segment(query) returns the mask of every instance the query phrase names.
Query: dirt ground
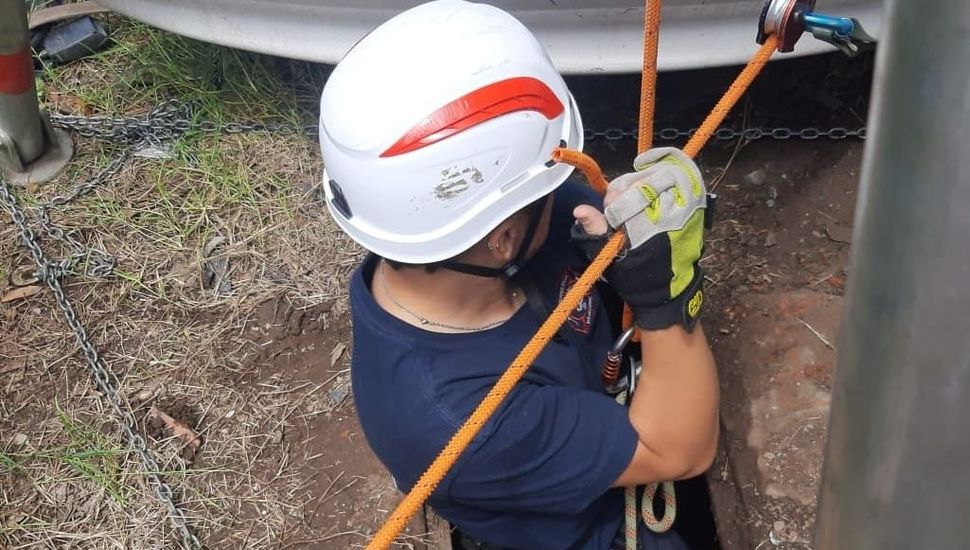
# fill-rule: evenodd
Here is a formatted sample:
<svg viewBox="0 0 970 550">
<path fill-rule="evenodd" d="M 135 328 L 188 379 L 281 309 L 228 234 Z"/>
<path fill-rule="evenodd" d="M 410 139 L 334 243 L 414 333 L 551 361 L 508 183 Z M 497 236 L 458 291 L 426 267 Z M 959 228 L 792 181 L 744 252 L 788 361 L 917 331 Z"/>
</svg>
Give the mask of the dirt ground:
<svg viewBox="0 0 970 550">
<path fill-rule="evenodd" d="M 354 548 L 363 546 L 400 497 L 390 477 L 370 452 L 357 423 L 348 375 L 352 347 L 345 284 L 362 253 L 328 219 L 318 197 L 319 160 L 312 137 L 253 133 L 180 140 L 169 157 L 133 159 L 111 182 L 54 215 L 54 220 L 87 247 L 104 248 L 119 259 L 115 275 L 106 278 L 77 273 L 67 279 L 67 290 L 135 414 L 198 534 L 208 548 Z M 769 545 L 792 549 L 808 547 L 823 440 L 861 147 L 857 141 L 717 142 L 699 160 L 721 201 L 704 260 L 712 302 L 704 318 L 722 371 L 723 449 L 709 479 L 722 548 L 751 550 Z M 94 387 L 76 344 L 59 317 L 51 295 L 22 278 L 31 267 L 7 215 L 0 217 L 0 474 L 0 548 L 173 548 L 173 533 L 164 510 L 144 482 L 137 458 L 126 451 L 108 405 Z M 52 108 L 66 113 L 143 115 L 156 98 L 139 81 L 134 99 L 92 96 L 83 85 L 95 73 L 99 79 L 116 65 L 109 54 L 44 79 Z M 116 152 L 117 145 L 77 137 L 78 155 L 71 169 L 50 186 L 20 192 L 28 208 L 90 176 Z M 703 76 L 703 93 L 682 93 L 676 77 L 661 84 L 660 104 L 678 105 L 657 118 L 660 126 L 684 125 L 686 110 L 695 119 L 734 68 Z M 860 106 L 845 99 L 855 94 L 818 86 L 798 97 L 841 114 L 811 117 L 815 126 L 848 125 L 842 117 Z M 800 124 L 786 115 L 786 98 L 754 90 L 755 101 L 743 110 L 765 124 Z M 444 548 L 436 522 L 419 517 L 400 541 L 403 548 Z M 627 81 L 579 81 L 575 92 L 581 103 L 600 105 Z M 630 142 L 596 142 L 589 147 L 613 175 L 630 156 Z M 789 66 L 777 65 L 775 84 L 805 90 Z M 630 121 L 614 114 L 632 95 L 624 92 L 606 118 L 611 126 L 627 126 Z M 810 68 L 831 75 L 830 61 L 811 61 L 794 72 L 804 77 Z M 203 49 L 205 65 L 228 55 L 221 49 Z M 209 284 L 214 265 L 232 289 Z M 64 247 L 44 238 L 51 255 L 64 254 Z M 144 79 L 169 92 L 159 73 Z M 186 75 L 194 88 L 212 75 Z M 590 124 L 604 123 L 590 107 Z M 220 87 L 212 97 L 229 99 Z"/>
<path fill-rule="evenodd" d="M 793 549 L 810 548 L 831 393 L 834 358 L 847 272 L 848 253 L 862 147 L 860 143 L 800 143 L 762 143 L 738 154 L 719 191 L 722 198 L 720 222 L 712 233 L 707 250 L 712 303 L 706 318 L 720 370 L 722 385 L 722 451 L 708 477 L 723 547 L 751 549 L 764 545 Z"/>
</svg>

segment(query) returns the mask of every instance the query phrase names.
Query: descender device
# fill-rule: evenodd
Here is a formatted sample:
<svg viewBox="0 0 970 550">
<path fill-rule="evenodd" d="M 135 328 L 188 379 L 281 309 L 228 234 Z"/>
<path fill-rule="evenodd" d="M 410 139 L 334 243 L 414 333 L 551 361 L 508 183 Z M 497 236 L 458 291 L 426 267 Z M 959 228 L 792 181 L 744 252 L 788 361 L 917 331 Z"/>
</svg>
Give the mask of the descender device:
<svg viewBox="0 0 970 550">
<path fill-rule="evenodd" d="M 809 32 L 816 38 L 831 44 L 851 58 L 875 46 L 875 39 L 865 31 L 859 21 L 853 18 L 833 16 L 814 11 L 816 0 L 766 0 L 761 13 L 758 29 L 757 42 L 762 45 L 770 34 L 775 34 L 778 38 L 778 52 L 791 52 L 804 32 Z"/>
</svg>

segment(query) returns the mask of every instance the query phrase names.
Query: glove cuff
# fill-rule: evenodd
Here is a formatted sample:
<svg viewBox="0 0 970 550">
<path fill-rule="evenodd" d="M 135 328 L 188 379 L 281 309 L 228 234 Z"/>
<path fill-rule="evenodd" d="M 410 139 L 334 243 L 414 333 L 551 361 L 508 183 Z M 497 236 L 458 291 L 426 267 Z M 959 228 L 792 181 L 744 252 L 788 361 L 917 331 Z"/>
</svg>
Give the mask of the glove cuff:
<svg viewBox="0 0 970 550">
<path fill-rule="evenodd" d="M 694 268 L 695 276 L 685 290 L 676 297 L 660 305 L 646 308 L 634 308 L 633 313 L 636 326 L 643 330 L 658 330 L 668 328 L 675 325 L 681 325 L 691 333 L 701 313 L 705 299 L 703 291 L 703 282 L 704 278 L 701 268 L 695 264 Z"/>
</svg>

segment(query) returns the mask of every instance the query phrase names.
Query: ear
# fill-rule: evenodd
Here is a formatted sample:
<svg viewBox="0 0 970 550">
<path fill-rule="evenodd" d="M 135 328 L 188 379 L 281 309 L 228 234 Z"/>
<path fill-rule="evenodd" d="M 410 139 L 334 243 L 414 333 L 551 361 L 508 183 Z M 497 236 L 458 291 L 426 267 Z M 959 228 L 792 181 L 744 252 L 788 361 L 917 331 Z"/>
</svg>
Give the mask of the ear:
<svg viewBox="0 0 970 550">
<path fill-rule="evenodd" d="M 503 265 L 513 260 L 518 252 L 518 242 L 522 237 L 517 217 L 515 216 L 505 220 L 486 237 L 485 242 L 488 254 Z"/>
</svg>

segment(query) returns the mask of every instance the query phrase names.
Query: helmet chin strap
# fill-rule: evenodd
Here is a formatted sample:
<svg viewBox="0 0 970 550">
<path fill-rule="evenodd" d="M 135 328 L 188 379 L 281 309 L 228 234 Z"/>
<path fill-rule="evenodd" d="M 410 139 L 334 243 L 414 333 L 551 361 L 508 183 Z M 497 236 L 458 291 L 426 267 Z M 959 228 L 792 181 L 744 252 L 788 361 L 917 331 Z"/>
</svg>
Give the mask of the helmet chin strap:
<svg viewBox="0 0 970 550">
<path fill-rule="evenodd" d="M 551 195 L 547 195 L 531 205 L 529 209 L 529 224 L 523 240 L 520 244 L 519 249 L 514 259 L 501 268 L 488 267 L 468 264 L 452 260 L 448 260 L 437 264 L 443 268 L 471 275 L 483 277 L 500 277 L 508 281 L 517 274 L 526 263 L 526 256 L 534 237 L 545 206 Z"/>
</svg>

